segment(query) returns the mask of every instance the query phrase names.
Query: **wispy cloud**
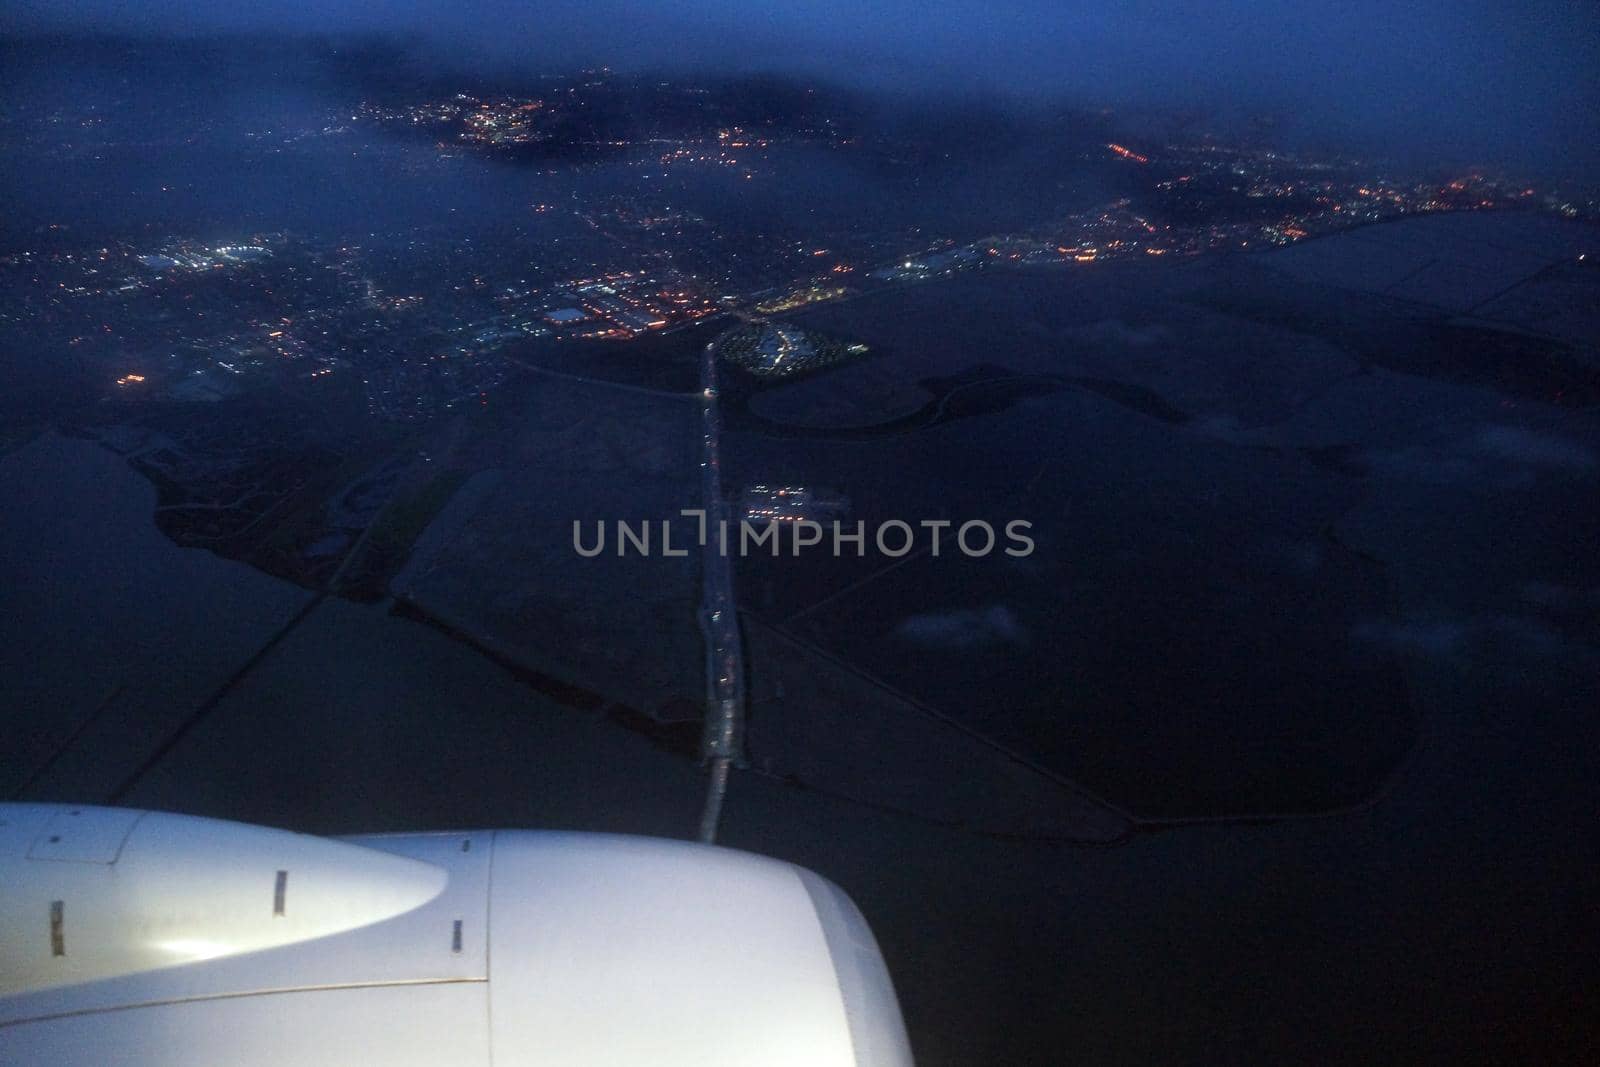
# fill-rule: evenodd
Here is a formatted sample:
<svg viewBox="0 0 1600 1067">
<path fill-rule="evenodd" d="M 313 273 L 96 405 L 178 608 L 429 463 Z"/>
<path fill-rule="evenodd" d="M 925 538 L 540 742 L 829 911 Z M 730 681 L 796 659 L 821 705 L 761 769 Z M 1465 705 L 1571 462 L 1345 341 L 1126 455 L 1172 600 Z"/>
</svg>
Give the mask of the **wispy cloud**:
<svg viewBox="0 0 1600 1067">
<path fill-rule="evenodd" d="M 1009 608 L 999 604 L 981 608 L 914 615 L 904 620 L 894 631 L 897 636 L 912 643 L 938 649 L 963 650 L 1026 645 L 1029 639 L 1027 631 Z"/>
</svg>

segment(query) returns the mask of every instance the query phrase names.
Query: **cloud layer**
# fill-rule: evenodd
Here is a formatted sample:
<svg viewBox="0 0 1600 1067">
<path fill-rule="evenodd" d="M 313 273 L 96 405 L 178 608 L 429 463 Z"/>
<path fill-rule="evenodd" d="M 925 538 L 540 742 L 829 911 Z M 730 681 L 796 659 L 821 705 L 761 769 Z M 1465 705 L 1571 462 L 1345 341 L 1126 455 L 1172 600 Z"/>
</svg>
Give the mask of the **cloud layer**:
<svg viewBox="0 0 1600 1067">
<path fill-rule="evenodd" d="M 162 35 L 265 31 L 412 35 L 435 55 L 465 66 L 570 66 L 581 63 L 728 71 L 776 70 L 828 77 L 883 91 L 957 89 L 1032 98 L 1062 95 L 1084 102 L 1133 107 L 1275 111 L 1303 132 L 1421 158 L 1481 156 L 1566 173 L 1585 173 L 1596 161 L 1600 105 L 1600 7 L 1557 0 L 1399 4 L 1362 0 L 1333 5 L 1231 0 L 1204 3 L 1121 0 L 1085 5 L 1064 0 L 883 0 L 867 4 L 837 0 L 687 0 L 669 5 L 615 0 L 479 0 L 263 0 L 243 6 L 198 0 L 23 0 L 10 6 L 0 25 L 12 30 L 69 29 Z"/>
</svg>

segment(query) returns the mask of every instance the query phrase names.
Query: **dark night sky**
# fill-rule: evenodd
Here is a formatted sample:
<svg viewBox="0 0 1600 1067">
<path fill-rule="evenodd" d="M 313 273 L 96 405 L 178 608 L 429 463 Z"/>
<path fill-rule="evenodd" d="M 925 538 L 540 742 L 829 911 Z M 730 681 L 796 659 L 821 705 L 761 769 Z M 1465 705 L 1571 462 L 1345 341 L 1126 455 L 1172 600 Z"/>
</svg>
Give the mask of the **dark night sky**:
<svg viewBox="0 0 1600 1067">
<path fill-rule="evenodd" d="M 817 74 L 874 89 L 974 91 L 1032 99 L 1061 96 L 1086 104 L 1175 106 L 1234 111 L 1269 109 L 1290 116 L 1301 134 L 1414 160 L 1502 162 L 1551 176 L 1586 178 L 1600 159 L 1600 6 L 1586 0 L 1434 0 L 1410 4 L 1371 0 L 1316 4 L 1253 0 L 1074 2 L 1067 0 L 761 0 L 684 0 L 653 4 L 620 0 L 258 0 L 242 5 L 190 0 L 19 0 L 0 23 L 12 31 L 67 28 L 163 35 L 235 31 L 377 32 L 416 35 L 441 62 L 469 66 L 691 67 L 700 71 L 775 70 Z"/>
</svg>

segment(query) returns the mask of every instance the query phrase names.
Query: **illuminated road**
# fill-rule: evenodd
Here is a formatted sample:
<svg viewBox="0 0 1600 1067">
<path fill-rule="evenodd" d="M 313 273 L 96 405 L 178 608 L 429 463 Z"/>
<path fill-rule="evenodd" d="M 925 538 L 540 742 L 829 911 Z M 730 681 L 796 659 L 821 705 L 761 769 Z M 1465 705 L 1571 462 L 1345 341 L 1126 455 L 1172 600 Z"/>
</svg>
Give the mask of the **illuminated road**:
<svg viewBox="0 0 1600 1067">
<path fill-rule="evenodd" d="M 729 771 L 741 758 L 744 703 L 744 662 L 734 591 L 731 556 L 724 549 L 723 531 L 732 531 L 728 542 L 737 544 L 737 530 L 729 520 L 728 505 L 722 489 L 720 471 L 720 421 L 716 372 L 717 352 L 715 340 L 704 348 L 701 367 L 703 441 L 702 482 L 705 515 L 700 622 L 706 646 L 707 698 L 701 756 L 710 768 L 711 777 L 700 827 L 701 841 L 714 841 Z"/>
</svg>

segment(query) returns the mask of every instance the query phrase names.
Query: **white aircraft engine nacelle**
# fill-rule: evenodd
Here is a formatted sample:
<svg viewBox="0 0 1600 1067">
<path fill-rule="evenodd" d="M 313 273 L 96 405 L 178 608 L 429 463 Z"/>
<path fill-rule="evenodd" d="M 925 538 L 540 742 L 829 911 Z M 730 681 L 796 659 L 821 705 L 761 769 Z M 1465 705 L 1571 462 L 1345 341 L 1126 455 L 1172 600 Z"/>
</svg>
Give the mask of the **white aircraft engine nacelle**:
<svg viewBox="0 0 1600 1067">
<path fill-rule="evenodd" d="M 456 1067 L 653 1064 L 657 1067 L 902 1067 L 912 1059 L 884 961 L 863 918 L 842 891 L 815 874 L 787 863 L 716 847 L 629 836 L 520 831 L 413 834 L 327 839 L 196 817 L 92 807 L 0 803 L 0 1063 L 8 1065 L 361 1065 Z"/>
</svg>

